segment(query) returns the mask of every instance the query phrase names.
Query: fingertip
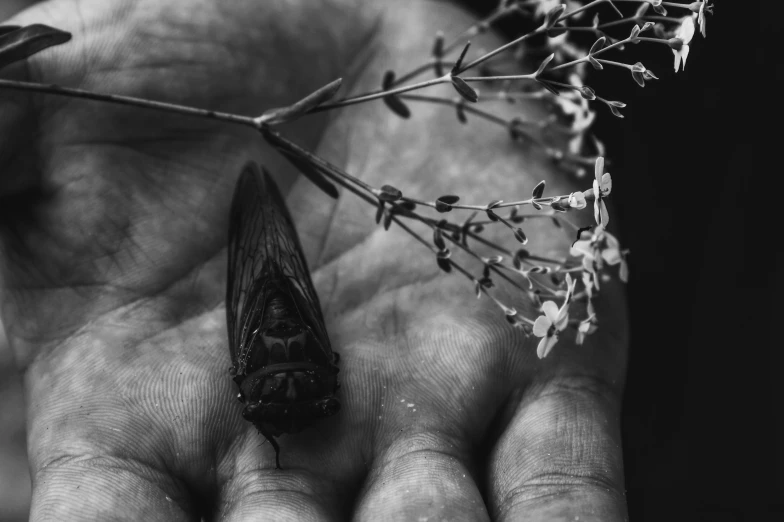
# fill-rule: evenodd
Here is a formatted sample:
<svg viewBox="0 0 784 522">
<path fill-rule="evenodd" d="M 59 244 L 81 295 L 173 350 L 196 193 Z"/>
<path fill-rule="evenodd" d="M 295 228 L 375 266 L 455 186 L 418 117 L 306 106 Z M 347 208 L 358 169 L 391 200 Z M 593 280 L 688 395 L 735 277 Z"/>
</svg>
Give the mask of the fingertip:
<svg viewBox="0 0 784 522">
<path fill-rule="evenodd" d="M 467 454 L 445 441 L 432 437 L 413 436 L 402 439 L 375 458 L 375 462 L 358 501 L 355 513 L 356 520 L 380 520 L 392 518 L 398 520 L 490 520 L 481 492 L 469 468 Z"/>
<path fill-rule="evenodd" d="M 491 460 L 489 503 L 494 520 L 570 520 L 611 522 L 627 520 L 620 432 L 620 393 L 617 387 L 597 379 L 586 377 L 559 377 L 528 390 L 515 416 L 499 441 Z"/>
</svg>

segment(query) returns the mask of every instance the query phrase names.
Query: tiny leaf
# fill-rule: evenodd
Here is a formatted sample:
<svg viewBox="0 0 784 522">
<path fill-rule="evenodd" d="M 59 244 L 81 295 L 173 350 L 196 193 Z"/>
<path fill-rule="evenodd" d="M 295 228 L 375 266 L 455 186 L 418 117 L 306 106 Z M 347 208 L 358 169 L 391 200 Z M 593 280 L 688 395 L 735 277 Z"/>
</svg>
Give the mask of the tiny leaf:
<svg viewBox="0 0 784 522">
<path fill-rule="evenodd" d="M 451 76 L 451 81 L 453 85 L 459 94 L 465 99 L 473 103 L 478 102 L 478 93 L 472 88 L 461 78 L 457 76 Z"/>
<path fill-rule="evenodd" d="M 532 192 L 532 198 L 537 199 L 542 198 L 544 189 L 546 184 L 545 180 L 541 180 L 535 187 Z"/>
<path fill-rule="evenodd" d="M 385 97 L 382 99 L 385 105 L 393 112 L 399 116 L 404 119 L 410 118 L 411 112 L 407 105 L 404 103 L 400 97 L 394 95 L 390 95 Z"/>
<path fill-rule="evenodd" d="M 595 92 L 591 87 L 587 86 L 582 86 L 579 90 L 582 97 L 587 100 L 590 101 L 595 100 L 596 96 Z"/>
<path fill-rule="evenodd" d="M 269 109 L 262 114 L 257 120 L 261 123 L 276 124 L 283 123 L 295 120 L 303 116 L 312 110 L 333 98 L 338 91 L 343 80 L 339 78 L 323 86 L 299 101 L 287 107 Z"/>
<path fill-rule="evenodd" d="M 554 7 L 546 14 L 544 25 L 546 28 L 550 28 L 555 25 L 558 21 L 561 15 L 566 8 L 566 4 L 561 4 Z"/>
<path fill-rule="evenodd" d="M 398 189 L 390 185 L 385 185 L 375 194 L 380 200 L 388 202 L 392 202 L 397 201 L 403 197 L 402 192 Z"/>
<path fill-rule="evenodd" d="M 619 109 L 615 106 L 611 104 L 607 104 L 610 109 L 613 115 L 614 115 L 620 118 L 624 118 L 623 114 L 620 113 Z"/>
<path fill-rule="evenodd" d="M 640 87 L 644 87 L 645 83 L 644 79 L 643 72 L 636 70 L 633 69 L 631 72 L 632 76 L 635 81 Z"/>
<path fill-rule="evenodd" d="M 521 228 L 516 228 L 514 234 L 515 238 L 522 244 L 526 244 L 528 241 L 527 237 Z"/>
<path fill-rule="evenodd" d="M 603 65 L 596 59 L 592 56 L 590 54 L 587 58 L 589 62 L 596 70 L 601 70 L 603 69 Z"/>
<path fill-rule="evenodd" d="M 416 206 L 415 202 L 408 200 L 404 200 L 406 201 L 402 201 L 397 204 L 399 208 L 404 210 L 411 211 L 415 210 Z"/>
<path fill-rule="evenodd" d="M 552 209 L 559 212 L 566 212 L 570 207 L 566 204 L 567 200 L 562 200 L 559 196 L 552 201 L 551 206 Z"/>
<path fill-rule="evenodd" d="M 375 219 L 376 224 L 379 224 L 384 213 L 384 210 L 385 206 L 383 201 L 379 201 L 376 212 Z"/>
<path fill-rule="evenodd" d="M 389 90 L 394 83 L 395 79 L 395 74 L 393 70 L 387 70 L 384 74 L 382 81 L 382 90 Z"/>
<path fill-rule="evenodd" d="M 452 69 L 450 74 L 454 75 L 459 74 L 462 63 L 465 56 L 472 42 L 468 41 L 462 51 L 458 59 Z"/>
<path fill-rule="evenodd" d="M 432 52 L 432 55 L 437 58 L 441 58 L 444 53 L 444 36 L 443 32 L 439 31 L 436 35 Z"/>
<path fill-rule="evenodd" d="M 444 240 L 442 231 L 439 227 L 435 227 L 433 231 L 433 242 L 436 247 L 440 250 L 446 250 L 446 245 Z"/>
<path fill-rule="evenodd" d="M 541 62 L 534 76 L 536 78 L 538 78 L 543 72 L 549 63 L 554 59 L 555 55 L 556 54 L 552 53 L 546 58 Z"/>
<path fill-rule="evenodd" d="M 556 96 L 560 96 L 560 92 L 558 91 L 551 85 L 547 81 L 543 80 L 536 80 L 551 93 Z"/>
<path fill-rule="evenodd" d="M 62 44 L 69 41 L 72 35 L 67 32 L 41 24 L 35 24 L 19 28 L 15 26 L 3 26 L 0 36 L 0 68 L 29 57 L 50 47 Z"/>
<path fill-rule="evenodd" d="M 278 149 L 286 159 L 296 167 L 299 172 L 305 176 L 310 181 L 332 198 L 337 199 L 339 195 L 336 187 L 319 171 L 317 167 L 305 159 L 294 155 L 292 153 Z"/>
<path fill-rule="evenodd" d="M 589 54 L 593 54 L 603 48 L 606 42 L 606 37 L 602 36 L 594 42 L 589 52 Z"/>
<path fill-rule="evenodd" d="M 456 104 L 456 112 L 458 120 L 460 123 L 465 124 L 467 123 L 467 119 L 464 108 L 464 104 L 461 99 L 461 102 Z"/>
<path fill-rule="evenodd" d="M 393 218 L 393 214 L 391 213 L 387 213 L 384 218 L 384 227 L 385 231 L 388 230 L 391 224 Z"/>
<path fill-rule="evenodd" d="M 444 271 L 448 273 L 451 271 L 452 265 L 451 267 L 451 263 L 448 259 L 438 258 L 437 259 L 437 263 L 439 267 L 440 268 Z"/>
<path fill-rule="evenodd" d="M 452 206 L 439 200 L 436 200 L 435 205 L 436 210 L 440 213 L 444 213 L 449 212 L 452 210 Z"/>
<path fill-rule="evenodd" d="M 445 195 L 438 198 L 435 203 L 436 209 L 439 212 L 443 213 L 448 212 L 452 210 L 452 204 L 456 203 L 459 199 L 459 197 L 454 195 Z"/>
</svg>

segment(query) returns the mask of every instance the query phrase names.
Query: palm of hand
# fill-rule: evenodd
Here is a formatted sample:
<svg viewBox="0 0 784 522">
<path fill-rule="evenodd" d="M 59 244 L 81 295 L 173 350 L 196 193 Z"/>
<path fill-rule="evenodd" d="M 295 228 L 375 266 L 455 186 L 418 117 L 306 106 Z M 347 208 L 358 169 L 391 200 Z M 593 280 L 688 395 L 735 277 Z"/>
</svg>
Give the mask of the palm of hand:
<svg viewBox="0 0 784 522">
<path fill-rule="evenodd" d="M 507 326 L 496 309 L 471 299 L 470 287 L 458 276 L 442 277 L 433 260 L 399 229 L 385 232 L 372 225 L 372 210 L 346 195 L 335 205 L 306 183 L 295 184 L 289 201 L 307 250 L 335 349 L 341 353 L 342 412 L 305 432 L 281 438 L 283 472 L 272 469 L 274 453 L 242 418 L 228 370 L 224 308 L 227 211 L 234 180 L 247 159 L 260 156 L 286 187 L 293 172 L 272 158 L 250 131 L 190 119 L 48 97 L 35 107 L 37 127 L 13 142 L 21 152 L 5 165 L 9 182 L 0 194 L 16 203 L 13 223 L 3 216 L 8 294 L 5 317 L 18 359 L 27 370 L 30 451 L 35 480 L 34 517 L 94 516 L 102 510 L 132 519 L 175 519 L 215 510 L 235 520 L 270 515 L 300 519 L 395 516 L 405 519 L 434 513 L 446 518 L 482 519 L 488 514 L 513 516 L 519 509 L 568 514 L 577 500 L 603 519 L 624 509 L 613 489 L 621 476 L 617 429 L 617 394 L 623 374 L 623 317 L 606 329 L 609 335 L 574 353 L 537 362 L 531 342 Z M 245 5 L 185 18 L 171 2 L 165 12 L 121 2 L 84 16 L 85 32 L 75 35 L 68 60 L 30 69 L 34 79 L 252 114 L 293 100 L 281 85 L 298 84 L 297 72 L 283 73 L 288 57 L 270 53 L 252 56 L 263 40 L 276 37 L 307 57 L 308 47 L 293 39 L 286 24 L 310 8 L 292 8 L 274 23 Z M 288 134 L 310 144 L 325 129 L 318 151 L 342 162 L 374 186 L 392 179 L 421 193 L 482 193 L 481 176 L 465 179 L 457 169 L 484 169 L 503 150 L 511 154 L 493 167 L 512 173 L 522 165 L 495 130 L 470 155 L 459 146 L 466 133 L 452 124 L 453 115 L 426 108 L 418 121 L 398 122 L 378 104 L 345 111 L 325 128 L 294 125 Z M 427 32 L 410 20 L 437 16 L 441 8 L 403 15 L 407 36 L 393 45 L 427 49 Z M 71 30 L 79 23 L 54 2 L 49 12 L 27 11 L 21 23 L 43 22 Z M 358 77 L 370 89 L 386 64 L 369 55 Z M 322 61 L 303 73 L 314 82 L 303 93 L 331 79 L 333 64 Z M 332 42 L 338 66 L 363 40 Z M 581 444 L 590 454 L 565 464 L 542 455 L 572 455 Z M 380 34 L 401 31 L 401 20 L 389 15 Z M 499 187 L 519 187 L 519 182 L 499 173 Z M 27 123 L 32 119 L 6 104 L 1 109 Z M 373 48 L 383 54 L 390 45 L 377 35 Z M 435 168 L 447 174 L 437 177 L 418 174 Z M 0 130 L 11 137 L 12 118 Z M 545 491 L 557 493 L 553 499 L 540 500 Z M 433 127 L 443 132 L 422 138 Z M 431 150 L 443 151 L 434 163 Z M 274 72 L 277 82 L 262 81 Z"/>
</svg>

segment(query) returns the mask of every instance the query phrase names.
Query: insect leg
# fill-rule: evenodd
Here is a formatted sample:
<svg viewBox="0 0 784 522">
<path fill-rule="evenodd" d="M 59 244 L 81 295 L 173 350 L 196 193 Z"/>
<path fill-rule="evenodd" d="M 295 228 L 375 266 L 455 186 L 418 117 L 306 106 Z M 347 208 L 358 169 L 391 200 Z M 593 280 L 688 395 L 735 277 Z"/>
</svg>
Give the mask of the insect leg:
<svg viewBox="0 0 784 522">
<path fill-rule="evenodd" d="M 280 446 L 272 435 L 268 433 L 263 429 L 257 426 L 257 428 L 262 435 L 269 441 L 275 451 L 276 457 L 276 469 L 282 470 L 279 459 L 280 450 Z"/>
</svg>

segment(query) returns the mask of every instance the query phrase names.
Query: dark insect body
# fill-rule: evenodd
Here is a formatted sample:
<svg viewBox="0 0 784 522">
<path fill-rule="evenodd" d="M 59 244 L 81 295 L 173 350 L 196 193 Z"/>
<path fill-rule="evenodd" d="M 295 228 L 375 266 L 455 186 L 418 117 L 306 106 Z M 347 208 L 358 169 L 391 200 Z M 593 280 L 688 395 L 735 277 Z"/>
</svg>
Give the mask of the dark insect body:
<svg viewBox="0 0 784 522">
<path fill-rule="evenodd" d="M 275 438 L 283 434 L 299 432 L 320 418 L 330 416 L 340 411 L 340 401 L 334 396 L 338 389 L 338 354 L 331 350 L 320 307 L 293 223 L 275 183 L 266 171 L 261 172 L 256 164 L 250 163 L 244 169 L 237 183 L 232 202 L 230 216 L 227 295 L 226 301 L 229 342 L 233 366 L 230 371 L 239 387 L 238 399 L 244 403 L 243 418 L 251 422 L 272 445 L 276 453 L 276 466 L 280 469 L 279 446 Z"/>
</svg>

